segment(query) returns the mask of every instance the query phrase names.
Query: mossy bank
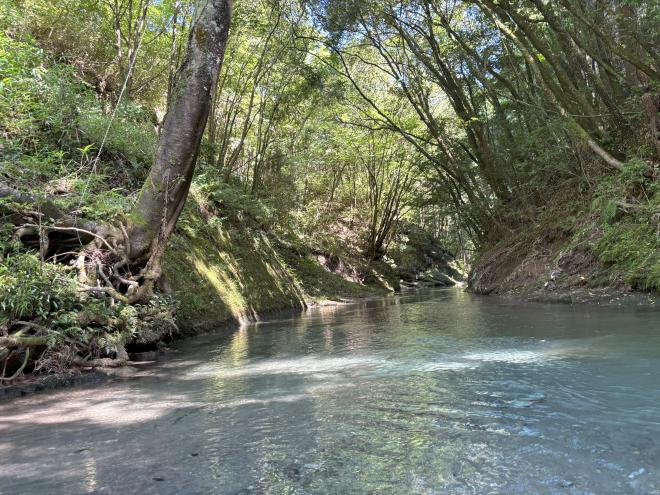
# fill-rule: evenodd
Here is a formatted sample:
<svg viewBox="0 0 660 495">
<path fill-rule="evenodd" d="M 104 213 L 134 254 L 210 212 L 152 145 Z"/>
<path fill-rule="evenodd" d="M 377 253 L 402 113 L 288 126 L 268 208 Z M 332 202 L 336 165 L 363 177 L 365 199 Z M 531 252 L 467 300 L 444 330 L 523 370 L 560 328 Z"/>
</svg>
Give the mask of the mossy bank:
<svg viewBox="0 0 660 495">
<path fill-rule="evenodd" d="M 295 247 L 259 229 L 250 221 L 222 220 L 214 216 L 206 217 L 192 205 L 186 212 L 167 251 L 161 289 L 171 293 L 178 302 L 177 323 L 183 332 L 199 331 L 225 323 L 256 320 L 264 313 L 282 310 L 301 310 L 310 305 L 386 293 L 392 290 L 392 285 L 380 277 L 367 284 L 352 280 L 323 266 L 311 248 Z"/>
<path fill-rule="evenodd" d="M 345 301 L 399 290 L 401 281 L 408 286 L 450 286 L 463 279 L 461 273 L 455 269 L 453 256 L 441 247 L 439 241 L 409 226 L 404 226 L 393 242 L 391 258 L 369 262 L 359 253 L 344 249 L 331 252 L 307 244 L 294 236 L 284 239 L 270 230 L 260 221 L 257 213 L 251 215 L 244 209 L 234 209 L 227 201 L 220 206 L 194 187 L 191 201 L 185 211 L 167 251 L 161 290 L 172 295 L 178 303 L 177 322 L 184 333 L 200 331 L 228 322 L 244 322 L 258 319 L 264 313 L 282 310 L 300 310 L 311 305 Z"/>
</svg>

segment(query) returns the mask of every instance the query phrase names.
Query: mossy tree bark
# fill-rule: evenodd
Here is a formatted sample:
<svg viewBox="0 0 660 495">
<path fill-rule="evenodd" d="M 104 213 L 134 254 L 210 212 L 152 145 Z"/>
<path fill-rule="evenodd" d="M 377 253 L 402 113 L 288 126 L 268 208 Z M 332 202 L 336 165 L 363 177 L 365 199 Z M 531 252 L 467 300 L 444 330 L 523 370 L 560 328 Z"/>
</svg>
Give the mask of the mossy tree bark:
<svg viewBox="0 0 660 495">
<path fill-rule="evenodd" d="M 136 204 L 129 216 L 126 228 L 126 258 L 132 266 L 143 266 L 139 275 L 140 285 L 128 302 L 146 300 L 151 296 L 154 286 L 161 274 L 161 263 L 167 242 L 173 231 L 187 198 L 194 171 L 199 148 L 210 111 L 213 96 L 225 51 L 231 18 L 232 0 L 198 0 L 185 54 L 181 65 L 176 72 L 166 114 L 161 131 L 153 166 L 142 188 Z"/>
<path fill-rule="evenodd" d="M 191 29 L 184 59 L 176 74 L 170 104 L 162 127 L 154 163 L 140 193 L 139 198 L 129 218 L 128 233 L 130 240 L 130 259 L 146 259 L 157 254 L 172 232 L 185 202 L 193 174 L 198 151 L 211 106 L 212 90 L 216 85 L 218 76 L 225 50 L 230 22 L 232 5 L 232 0 L 198 0 L 194 23 Z"/>
</svg>

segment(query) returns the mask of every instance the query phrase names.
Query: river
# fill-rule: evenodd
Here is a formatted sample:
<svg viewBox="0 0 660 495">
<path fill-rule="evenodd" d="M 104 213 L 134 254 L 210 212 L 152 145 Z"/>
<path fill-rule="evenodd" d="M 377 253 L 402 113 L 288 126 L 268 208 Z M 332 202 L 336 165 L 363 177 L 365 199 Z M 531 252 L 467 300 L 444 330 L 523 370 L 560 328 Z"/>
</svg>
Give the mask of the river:
<svg viewBox="0 0 660 495">
<path fill-rule="evenodd" d="M 137 377 L 37 394 L 0 405 L 0 494 L 152 493 L 287 494 L 562 494 L 660 494 L 660 312 L 647 309 L 621 309 L 518 303 L 449 289 L 421 291 L 333 307 L 314 308 L 299 316 L 249 325 L 235 331 L 206 335 L 175 344 L 173 352 L 157 362 L 140 364 Z"/>
</svg>

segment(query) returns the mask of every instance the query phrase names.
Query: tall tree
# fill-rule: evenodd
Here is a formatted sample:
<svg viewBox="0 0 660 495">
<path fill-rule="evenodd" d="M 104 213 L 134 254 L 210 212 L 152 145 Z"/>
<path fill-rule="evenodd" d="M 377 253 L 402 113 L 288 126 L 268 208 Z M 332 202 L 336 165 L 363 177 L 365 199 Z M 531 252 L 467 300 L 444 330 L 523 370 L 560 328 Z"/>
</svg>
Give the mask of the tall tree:
<svg viewBox="0 0 660 495">
<path fill-rule="evenodd" d="M 195 16 L 183 62 L 177 71 L 167 113 L 164 120 L 154 163 L 140 193 L 138 200 L 130 216 L 128 228 L 129 246 L 127 256 L 132 260 L 148 259 L 148 270 L 143 274 L 147 291 L 160 276 L 160 264 L 166 244 L 175 226 L 187 198 L 201 141 L 211 106 L 213 89 L 216 85 L 226 46 L 230 23 L 232 0 L 198 0 Z"/>
</svg>

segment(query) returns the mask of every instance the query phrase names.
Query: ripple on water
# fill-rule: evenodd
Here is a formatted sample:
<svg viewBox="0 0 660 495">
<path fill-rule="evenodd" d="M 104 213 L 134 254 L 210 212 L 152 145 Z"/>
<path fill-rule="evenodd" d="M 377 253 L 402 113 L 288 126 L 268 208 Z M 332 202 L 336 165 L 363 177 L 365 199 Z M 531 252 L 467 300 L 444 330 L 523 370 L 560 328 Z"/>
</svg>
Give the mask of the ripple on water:
<svg viewBox="0 0 660 495">
<path fill-rule="evenodd" d="M 660 338 L 658 313 L 618 312 L 545 305 L 503 304 L 453 291 L 430 292 L 366 303 L 242 329 L 229 337 L 208 337 L 180 344 L 178 358 L 149 367 L 150 378 L 115 383 L 103 388 L 72 389 L 0 405 L 0 493 L 282 493 L 386 493 L 399 494 L 660 493 Z"/>
</svg>

